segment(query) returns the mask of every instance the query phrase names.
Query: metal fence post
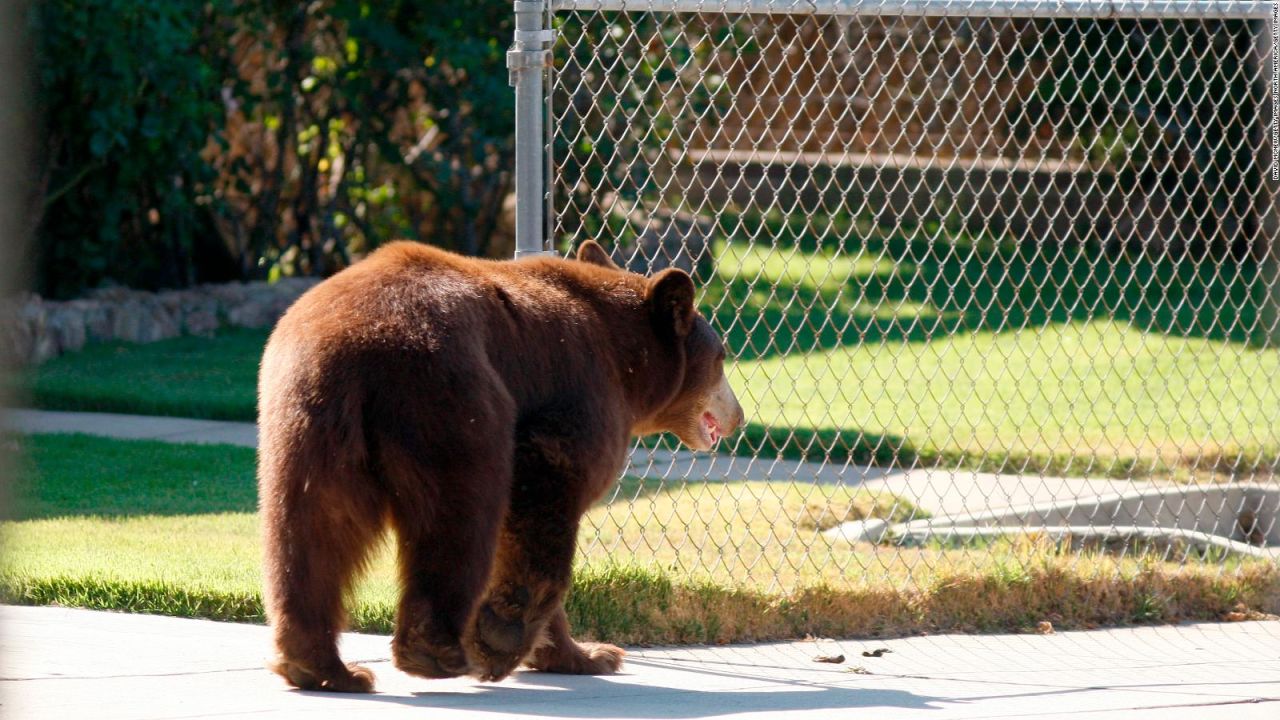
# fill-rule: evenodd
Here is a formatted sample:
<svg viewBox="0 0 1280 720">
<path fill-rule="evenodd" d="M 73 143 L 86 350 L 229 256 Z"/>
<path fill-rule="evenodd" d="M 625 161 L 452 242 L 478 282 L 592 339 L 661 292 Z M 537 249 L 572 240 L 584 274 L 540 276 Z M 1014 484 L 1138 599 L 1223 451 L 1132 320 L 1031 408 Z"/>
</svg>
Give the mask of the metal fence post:
<svg viewBox="0 0 1280 720">
<path fill-rule="evenodd" d="M 1277 237 L 1280 233 L 1280 182 L 1276 178 L 1276 158 L 1275 149 L 1277 126 L 1275 112 L 1280 86 L 1280 75 L 1276 75 L 1274 44 L 1280 36 L 1276 24 L 1280 6 L 1273 6 L 1271 17 L 1255 22 L 1255 53 L 1261 58 L 1260 79 L 1265 85 L 1259 116 L 1266 120 L 1259 149 L 1259 162 L 1263 170 L 1261 181 L 1258 226 L 1260 237 L 1253 239 L 1253 254 L 1261 262 L 1266 296 L 1262 301 L 1261 323 L 1265 342 L 1271 348 L 1280 347 L 1280 248 L 1277 244 Z"/>
<path fill-rule="evenodd" d="M 515 89 L 515 161 L 516 171 L 515 190 L 516 198 L 515 257 L 551 253 L 546 235 L 545 213 L 544 102 L 544 73 L 550 59 L 550 50 L 546 47 L 554 39 L 554 32 L 546 26 L 546 0 L 516 0 L 513 5 L 516 19 L 513 45 L 507 53 L 507 64 L 510 71 L 510 83 Z"/>
</svg>

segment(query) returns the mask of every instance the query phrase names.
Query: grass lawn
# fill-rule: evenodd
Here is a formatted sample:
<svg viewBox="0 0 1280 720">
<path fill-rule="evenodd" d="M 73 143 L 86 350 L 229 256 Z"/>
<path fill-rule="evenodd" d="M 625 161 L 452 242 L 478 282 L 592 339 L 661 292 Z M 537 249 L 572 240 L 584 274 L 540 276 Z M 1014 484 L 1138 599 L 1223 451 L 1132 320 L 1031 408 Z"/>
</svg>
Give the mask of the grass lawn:
<svg viewBox="0 0 1280 720">
<path fill-rule="evenodd" d="M 1100 252 L 1001 247 L 954 236 L 933 243 L 876 237 L 871 230 L 831 227 L 827 236 L 872 238 L 804 249 L 800 229 L 728 227 L 725 234 L 791 237 L 790 248 L 719 242 L 714 277 L 703 285 L 702 307 L 726 336 L 733 357 L 731 379 L 752 422 L 732 445 L 735 452 L 880 463 L 915 463 L 1124 477 L 1212 472 L 1269 473 L 1280 463 L 1280 351 L 1260 331 L 1276 320 L 1264 312 L 1265 275 L 1249 262 L 1111 257 Z M 34 403 L 46 408 L 110 410 L 249 420 L 254 418 L 254 377 L 265 334 L 238 330 L 211 341 L 190 338 L 140 346 L 99 346 L 43 365 L 28 383 Z"/>
<path fill-rule="evenodd" d="M 957 464 L 972 467 L 1118 476 L 1177 474 L 1191 468 L 1263 473 L 1280 463 L 1280 350 L 1259 332 L 1276 320 L 1264 312 L 1267 277 L 1250 263 L 1110 257 L 1098 252 L 992 246 L 953 237 L 950 242 L 928 243 L 890 239 L 808 250 L 739 244 L 722 245 L 715 267 L 720 278 L 705 287 L 703 301 L 739 358 L 731 380 L 758 426 L 748 429 L 739 451 L 778 448 L 791 456 L 804 446 L 843 459 Z"/>
<path fill-rule="evenodd" d="M 110 412 L 251 421 L 256 419 L 256 388 L 258 364 L 269 332 L 226 328 L 214 339 L 183 337 L 142 345 L 111 343 L 88 345 L 84 350 L 43 363 L 30 376 L 13 381 L 13 396 L 30 398 L 33 405 L 49 409 Z"/>
<path fill-rule="evenodd" d="M 1280 612 L 1280 566 L 1266 561 L 1228 561 L 1225 565 L 1065 552 L 1036 542 L 998 543 L 962 548 L 904 548 L 826 541 L 819 531 L 847 518 L 920 516 L 916 509 L 896 498 L 839 488 L 760 483 L 672 485 L 628 479 L 586 518 L 574 588 L 568 605 L 572 622 L 582 635 L 630 643 L 717 642 L 788 637 L 892 635 L 939 630 L 1021 630 L 1047 618 L 1062 628 L 1134 622 L 1218 618 L 1242 605 L 1249 612 Z M 247 621 L 262 620 L 253 451 L 225 446 L 190 446 L 73 436 L 38 435 L 6 440 L 20 444 L 23 456 L 14 490 L 16 513 L 0 525 L 6 551 L 0 564 L 0 593 L 7 602 L 65 605 Z M 389 550 L 384 547 L 353 599 L 352 625 L 359 629 L 388 632 L 396 593 Z"/>
</svg>

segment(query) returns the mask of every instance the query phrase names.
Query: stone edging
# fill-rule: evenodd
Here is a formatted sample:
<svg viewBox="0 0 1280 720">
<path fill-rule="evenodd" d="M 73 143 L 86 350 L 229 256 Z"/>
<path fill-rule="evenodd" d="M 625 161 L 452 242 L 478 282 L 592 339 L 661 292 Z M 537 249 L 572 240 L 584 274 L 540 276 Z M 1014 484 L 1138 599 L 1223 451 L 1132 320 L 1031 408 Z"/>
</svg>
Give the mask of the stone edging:
<svg viewBox="0 0 1280 720">
<path fill-rule="evenodd" d="M 116 287 L 92 291 L 84 298 L 67 301 L 48 301 L 33 293 L 0 301 L 0 359 L 21 364 L 38 364 L 66 352 L 78 351 L 87 343 L 110 341 L 144 343 L 186 335 L 211 336 L 220 326 L 262 328 L 271 326 L 302 293 L 320 281 L 315 278 L 286 278 L 274 283 L 259 282 L 196 286 L 190 289 L 163 291 L 155 293 Z"/>
</svg>

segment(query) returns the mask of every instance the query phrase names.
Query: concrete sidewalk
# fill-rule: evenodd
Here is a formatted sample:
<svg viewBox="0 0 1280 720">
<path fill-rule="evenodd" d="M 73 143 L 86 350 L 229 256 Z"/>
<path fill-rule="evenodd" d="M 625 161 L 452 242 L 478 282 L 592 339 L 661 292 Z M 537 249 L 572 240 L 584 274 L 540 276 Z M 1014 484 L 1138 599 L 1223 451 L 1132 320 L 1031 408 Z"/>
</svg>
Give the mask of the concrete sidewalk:
<svg viewBox="0 0 1280 720">
<path fill-rule="evenodd" d="M 255 423 L 233 422 L 153 416 L 84 412 L 64 412 L 24 409 L 3 409 L 0 413 L 5 429 L 26 433 L 77 433 L 122 439 L 151 440 L 179 443 L 224 444 L 246 447 L 257 447 L 257 429 Z"/>
<path fill-rule="evenodd" d="M 345 657 L 367 663 L 378 676 L 379 694 L 354 696 L 292 691 L 262 667 L 269 648 L 266 627 L 54 608 L 0 607 L 3 634 L 0 678 L 4 716 L 14 718 L 121 718 L 140 719 L 264 716 L 275 718 L 446 718 L 507 717 L 572 718 L 926 718 L 941 720 L 1007 717 L 1196 720 L 1220 718 L 1243 720 L 1280 718 L 1280 624 L 1272 622 L 1137 628 L 1037 636 L 943 636 L 869 642 L 823 641 L 737 647 L 631 650 L 623 674 L 607 677 L 574 677 L 522 672 L 496 685 L 464 679 L 433 681 L 409 677 L 391 668 L 386 637 L 350 634 L 342 639 Z M 845 655 L 843 664 L 814 663 L 815 655 Z M 893 650 L 879 658 L 861 656 L 876 647 Z"/>
<path fill-rule="evenodd" d="M 936 468 L 899 469 L 766 458 L 735 457 L 730 455 L 638 449 L 632 455 L 626 473 L 635 476 L 704 482 L 768 480 L 845 485 L 895 493 L 935 516 L 965 514 L 1136 490 L 1150 485 L 1111 479 L 1088 479 L 1016 474 L 998 474 Z M 171 442 L 228 444 L 256 448 L 258 431 L 253 423 L 231 422 L 102 413 L 60 412 L 19 409 L 4 411 L 4 427 L 24 433 L 80 433 L 126 439 L 147 439 Z"/>
</svg>

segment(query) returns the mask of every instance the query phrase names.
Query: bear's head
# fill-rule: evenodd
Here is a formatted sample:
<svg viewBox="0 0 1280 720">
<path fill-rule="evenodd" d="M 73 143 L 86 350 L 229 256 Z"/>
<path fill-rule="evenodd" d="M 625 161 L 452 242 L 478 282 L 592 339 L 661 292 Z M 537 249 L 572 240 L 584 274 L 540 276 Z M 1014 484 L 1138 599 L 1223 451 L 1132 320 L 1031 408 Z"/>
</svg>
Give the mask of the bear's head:
<svg viewBox="0 0 1280 720">
<path fill-rule="evenodd" d="M 635 429 L 636 435 L 671 431 L 687 446 L 696 450 L 710 450 L 724 437 L 736 431 L 744 422 L 744 412 L 727 380 L 724 370 L 725 349 L 721 339 L 709 323 L 697 310 L 694 302 L 695 290 L 692 279 L 684 271 L 672 268 L 660 272 L 645 281 L 644 301 L 658 335 L 667 335 L 682 356 L 684 370 L 680 385 L 660 411 Z M 593 241 L 587 241 L 578 247 L 577 260 L 618 270 L 604 249 Z"/>
</svg>

